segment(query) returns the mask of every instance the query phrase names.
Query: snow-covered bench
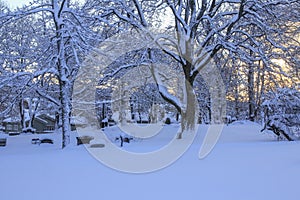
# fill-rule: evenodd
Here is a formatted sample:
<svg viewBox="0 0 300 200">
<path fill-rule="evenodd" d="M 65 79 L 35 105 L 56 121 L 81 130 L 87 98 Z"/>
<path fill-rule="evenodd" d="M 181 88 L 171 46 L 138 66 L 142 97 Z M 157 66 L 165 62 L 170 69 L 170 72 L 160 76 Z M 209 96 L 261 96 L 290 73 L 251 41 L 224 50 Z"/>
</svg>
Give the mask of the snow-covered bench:
<svg viewBox="0 0 300 200">
<path fill-rule="evenodd" d="M 37 144 L 41 145 L 39 144 L 44 143 L 53 144 L 53 140 L 51 139 L 46 139 L 48 138 L 45 139 L 33 138 L 31 141 L 32 144 Z"/>
<path fill-rule="evenodd" d="M 237 119 L 236 117 L 233 117 L 229 115 L 228 114 L 225 118 L 224 116 L 224 121 L 226 124 L 227 125 L 228 125 L 238 120 Z"/>
<path fill-rule="evenodd" d="M 42 139 L 40 143 L 44 143 L 53 144 L 53 140 L 51 139 Z"/>
<path fill-rule="evenodd" d="M 0 141 L 0 146 L 3 146 L 1 147 L 6 146 L 6 138 L 1 138 Z"/>
<path fill-rule="evenodd" d="M 89 144 L 92 139 L 93 141 L 94 137 L 90 136 L 82 136 L 80 137 L 76 137 L 77 141 L 77 145 L 85 144 Z"/>
<path fill-rule="evenodd" d="M 11 132 L 10 131 L 9 136 L 15 136 L 20 135 L 20 132 Z"/>
<path fill-rule="evenodd" d="M 40 144 L 40 139 L 38 138 L 33 138 L 31 141 L 32 144 Z"/>
<path fill-rule="evenodd" d="M 104 148 L 105 146 L 105 144 L 94 144 L 90 145 L 90 148 Z"/>
<path fill-rule="evenodd" d="M 129 141 L 134 139 L 131 137 L 127 137 L 121 134 L 120 136 L 115 138 L 115 141 L 120 141 L 120 146 L 123 147 L 123 143 L 126 142 L 124 143 L 129 143 L 131 142 Z"/>
</svg>

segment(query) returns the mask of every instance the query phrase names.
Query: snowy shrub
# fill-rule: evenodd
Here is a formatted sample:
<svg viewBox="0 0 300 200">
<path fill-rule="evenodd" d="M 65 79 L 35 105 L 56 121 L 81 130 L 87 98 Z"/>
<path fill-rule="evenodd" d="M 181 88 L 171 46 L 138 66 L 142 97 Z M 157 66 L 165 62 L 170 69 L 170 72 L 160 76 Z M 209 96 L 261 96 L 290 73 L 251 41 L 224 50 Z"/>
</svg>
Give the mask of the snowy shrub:
<svg viewBox="0 0 300 200">
<path fill-rule="evenodd" d="M 300 94 L 299 90 L 290 88 L 279 88 L 276 92 L 268 93 L 265 98 L 263 105 L 264 109 L 264 123 L 265 125 L 263 130 L 268 129 L 273 131 L 278 137 L 278 139 L 284 138 L 290 141 L 295 140 L 300 140 Z"/>
</svg>

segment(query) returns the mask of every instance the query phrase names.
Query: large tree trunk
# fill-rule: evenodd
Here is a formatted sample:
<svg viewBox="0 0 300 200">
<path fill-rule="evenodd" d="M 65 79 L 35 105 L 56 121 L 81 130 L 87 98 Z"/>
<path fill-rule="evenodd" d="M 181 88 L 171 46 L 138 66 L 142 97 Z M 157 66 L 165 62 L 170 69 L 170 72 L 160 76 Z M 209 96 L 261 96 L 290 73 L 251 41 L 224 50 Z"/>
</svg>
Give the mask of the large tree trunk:
<svg viewBox="0 0 300 200">
<path fill-rule="evenodd" d="M 249 112 L 249 116 L 248 116 L 250 121 L 254 121 L 255 117 L 255 102 L 254 79 L 254 69 L 253 65 L 251 65 L 249 66 L 248 77 L 248 94 Z"/>
<path fill-rule="evenodd" d="M 60 80 L 60 91 L 61 107 L 61 111 L 62 129 L 62 148 L 66 147 L 67 144 L 69 144 L 69 138 L 68 134 L 70 130 L 70 112 L 69 99 L 69 95 L 67 91 L 66 92 L 67 88 L 66 83 Z"/>
<path fill-rule="evenodd" d="M 184 98 L 183 103 L 181 110 L 181 127 L 177 137 L 179 139 L 181 139 L 183 134 L 185 133 L 189 133 L 190 132 L 195 131 L 196 123 L 197 123 L 198 111 L 197 100 L 194 91 L 192 87 L 192 84 L 187 81 L 185 81 L 183 89 L 184 89 L 184 93 L 183 98 Z"/>
<path fill-rule="evenodd" d="M 23 96 L 21 96 L 21 98 L 19 102 L 19 107 L 20 111 L 19 109 L 20 114 L 20 118 L 22 130 L 25 128 L 26 128 L 25 114 L 24 109 L 24 103 Z"/>
<path fill-rule="evenodd" d="M 187 62 L 188 63 L 182 66 L 184 73 L 184 80 L 178 79 L 177 81 L 182 82 L 179 86 L 182 90 L 182 92 L 179 97 L 174 96 L 168 92 L 159 74 L 159 71 L 156 66 L 152 65 L 151 70 L 152 75 L 155 81 L 159 92 L 162 98 L 167 102 L 174 106 L 181 115 L 181 126 L 177 136 L 178 139 L 181 139 L 183 134 L 195 131 L 197 120 L 198 122 L 198 110 L 199 112 L 197 101 L 193 88 L 193 84 L 194 78 L 190 77 L 190 71 L 192 67 L 191 63 Z M 152 55 L 152 51 L 148 48 L 149 59 L 152 60 L 154 56 Z"/>
<path fill-rule="evenodd" d="M 67 68 L 65 46 L 65 39 L 63 35 L 64 27 L 65 29 L 64 23 L 62 23 L 62 19 L 61 12 L 64 6 L 69 7 L 69 0 L 67 0 L 60 2 L 56 0 L 52 0 L 52 7 L 54 11 L 52 14 L 55 27 L 56 31 L 57 49 L 57 57 L 58 57 L 56 65 L 58 73 L 59 87 L 60 96 L 61 110 L 62 133 L 62 149 L 69 143 L 69 136 L 68 136 L 70 129 L 70 117 L 71 109 L 70 105 L 71 91 L 72 93 L 70 82 L 67 75 Z"/>
<path fill-rule="evenodd" d="M 121 82 L 119 86 L 119 109 L 119 122 L 121 126 L 125 126 L 127 123 L 127 112 L 129 109 L 128 100 L 129 102 L 128 92 L 125 86 L 125 83 Z"/>
</svg>

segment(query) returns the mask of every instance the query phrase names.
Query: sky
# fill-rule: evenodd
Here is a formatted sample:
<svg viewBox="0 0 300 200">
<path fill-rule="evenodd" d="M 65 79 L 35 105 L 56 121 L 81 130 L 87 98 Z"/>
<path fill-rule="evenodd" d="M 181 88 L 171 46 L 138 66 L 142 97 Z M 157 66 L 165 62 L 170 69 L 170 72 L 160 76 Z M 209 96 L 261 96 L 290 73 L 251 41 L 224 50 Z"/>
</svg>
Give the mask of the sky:
<svg viewBox="0 0 300 200">
<path fill-rule="evenodd" d="M 0 0 L 6 3 L 11 9 L 13 9 L 19 6 L 20 8 L 22 5 L 29 4 L 27 3 L 34 1 L 32 0 Z M 76 0 L 77 2 L 82 0 Z"/>
<path fill-rule="evenodd" d="M 5 2 L 12 8 L 16 8 L 17 6 L 21 6 L 30 2 L 30 0 L 4 0 L 4 2 Z"/>
</svg>

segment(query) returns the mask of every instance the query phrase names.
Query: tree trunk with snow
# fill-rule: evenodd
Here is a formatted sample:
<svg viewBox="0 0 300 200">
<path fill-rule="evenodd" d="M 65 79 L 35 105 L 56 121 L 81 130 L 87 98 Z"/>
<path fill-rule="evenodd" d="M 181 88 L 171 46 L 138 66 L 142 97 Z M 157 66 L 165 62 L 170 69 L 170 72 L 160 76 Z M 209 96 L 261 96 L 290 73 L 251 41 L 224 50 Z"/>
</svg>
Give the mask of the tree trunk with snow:
<svg viewBox="0 0 300 200">
<path fill-rule="evenodd" d="M 254 76 L 254 67 L 251 63 L 249 66 L 248 73 L 248 97 L 249 111 L 249 115 L 248 117 L 250 121 L 254 121 L 255 119 L 255 95 Z"/>
<path fill-rule="evenodd" d="M 22 129 L 26 128 L 26 122 L 25 115 L 24 104 L 24 100 L 22 96 L 19 102 L 19 105 L 20 119 Z"/>
<path fill-rule="evenodd" d="M 62 18 L 62 10 L 69 6 L 69 0 L 64 0 L 61 4 L 56 0 L 52 0 L 52 6 L 53 10 L 52 14 L 55 25 L 56 36 L 57 50 L 57 61 L 56 65 L 58 73 L 59 87 L 59 93 L 61 105 L 61 111 L 62 133 L 62 148 L 66 147 L 69 142 L 69 136 L 68 136 L 70 129 L 70 100 L 71 96 L 70 91 L 70 82 L 67 77 L 68 65 L 67 67 L 66 58 L 65 46 L 66 42 L 64 36 L 64 29 L 65 27 Z"/>
<path fill-rule="evenodd" d="M 188 82 L 186 80 L 183 87 L 184 89 L 184 104 L 181 109 L 180 111 L 181 115 L 181 127 L 177 137 L 179 139 L 181 139 L 183 134 L 186 133 L 188 134 L 190 132 L 195 131 L 196 123 L 197 123 L 198 111 L 197 100 L 191 84 L 191 83 Z"/>
<path fill-rule="evenodd" d="M 65 82 L 61 80 L 59 80 L 60 84 L 60 91 L 61 109 L 61 113 L 62 131 L 62 148 L 66 147 L 67 144 L 69 144 L 69 134 L 68 136 L 70 129 L 70 115 L 69 98 L 70 98 L 68 92 L 66 91 L 67 87 Z"/>
</svg>

